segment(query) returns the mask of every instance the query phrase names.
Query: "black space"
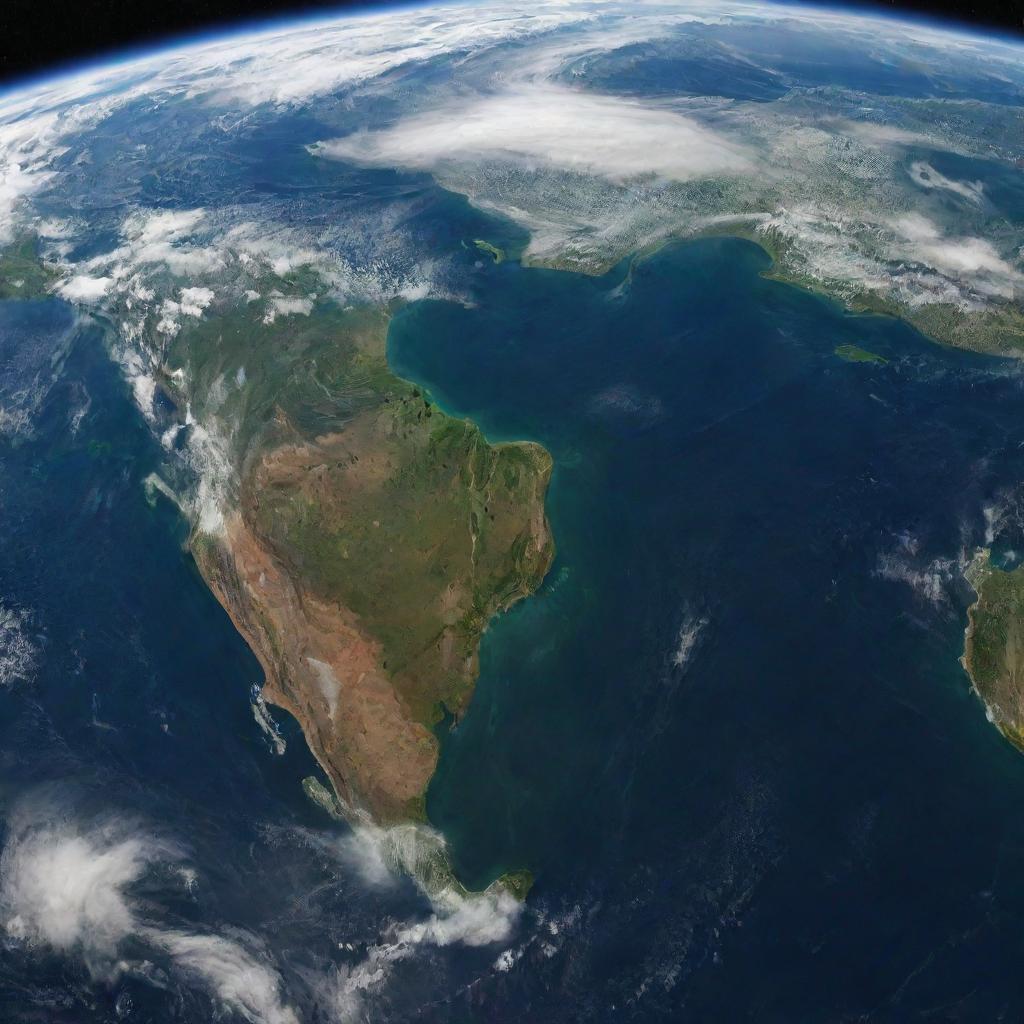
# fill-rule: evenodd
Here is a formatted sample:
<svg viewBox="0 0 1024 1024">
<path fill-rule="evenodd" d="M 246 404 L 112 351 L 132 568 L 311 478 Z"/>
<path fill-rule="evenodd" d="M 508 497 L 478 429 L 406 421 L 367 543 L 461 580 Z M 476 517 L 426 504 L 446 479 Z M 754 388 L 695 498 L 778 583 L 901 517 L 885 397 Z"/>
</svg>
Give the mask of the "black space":
<svg viewBox="0 0 1024 1024">
<path fill-rule="evenodd" d="M 349 0 L 163 0 L 159 3 L 135 0 L 0 0 L 0 80 L 8 82 L 127 48 L 156 46 L 164 39 L 198 34 L 236 24 L 327 11 L 357 10 L 394 6 L 398 0 L 359 3 Z M 835 5 L 874 8 L 894 14 L 929 15 L 979 29 L 997 29 L 1024 37 L 1024 0 L 858 0 L 845 4 L 840 0 Z"/>
</svg>

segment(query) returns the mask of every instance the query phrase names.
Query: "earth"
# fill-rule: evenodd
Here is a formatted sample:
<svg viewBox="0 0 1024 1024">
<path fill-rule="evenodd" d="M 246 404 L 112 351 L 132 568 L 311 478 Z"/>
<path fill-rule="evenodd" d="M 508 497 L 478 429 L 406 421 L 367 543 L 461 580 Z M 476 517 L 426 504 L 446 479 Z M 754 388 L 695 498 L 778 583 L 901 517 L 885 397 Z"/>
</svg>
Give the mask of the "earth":
<svg viewBox="0 0 1024 1024">
<path fill-rule="evenodd" d="M 807 5 L 556 2 L 425 6 L 255 27 L 110 59 L 13 87 L 0 99 L 0 1017 L 15 1021 L 866 1021 L 990 1021 L 1024 1014 L 1020 930 L 1024 901 L 1024 52 L 1017 40 Z"/>
</svg>

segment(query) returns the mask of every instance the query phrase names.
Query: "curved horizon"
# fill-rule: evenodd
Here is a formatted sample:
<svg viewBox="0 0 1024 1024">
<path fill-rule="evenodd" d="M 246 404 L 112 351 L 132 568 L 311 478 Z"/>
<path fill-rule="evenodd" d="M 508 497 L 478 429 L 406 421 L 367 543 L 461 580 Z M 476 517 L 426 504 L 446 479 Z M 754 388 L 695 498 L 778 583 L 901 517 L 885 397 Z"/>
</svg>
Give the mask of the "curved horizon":
<svg viewBox="0 0 1024 1024">
<path fill-rule="evenodd" d="M 26 75 L 16 75 L 5 81 L 0 78 L 0 104 L 14 96 L 55 83 L 69 81 L 92 72 L 123 69 L 135 64 L 148 63 L 168 54 L 196 51 L 224 40 L 270 35 L 276 31 L 307 27 L 432 8 L 486 7 L 484 0 L 361 0 L 350 5 L 331 8 L 309 8 L 284 14 L 217 22 L 195 31 L 172 32 L 124 46 L 116 46 L 95 54 L 49 64 L 46 68 Z M 909 11 L 890 12 L 868 4 L 820 3 L 815 0 L 759 0 L 757 6 L 785 11 L 858 18 L 868 21 L 876 20 L 913 29 L 926 29 L 939 34 L 1024 50 L 1024 35 L 995 27 L 984 27 L 950 17 Z M 690 6 L 684 2 L 674 5 L 680 8 Z"/>
</svg>

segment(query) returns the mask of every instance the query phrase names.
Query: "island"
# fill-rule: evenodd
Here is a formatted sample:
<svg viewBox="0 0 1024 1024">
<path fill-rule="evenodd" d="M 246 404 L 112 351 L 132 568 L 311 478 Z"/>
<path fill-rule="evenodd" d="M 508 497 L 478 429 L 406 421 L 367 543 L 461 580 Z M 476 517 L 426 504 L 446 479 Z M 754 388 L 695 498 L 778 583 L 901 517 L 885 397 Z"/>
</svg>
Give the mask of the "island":
<svg viewBox="0 0 1024 1024">
<path fill-rule="evenodd" d="M 853 344 L 840 344 L 834 350 L 834 354 L 844 361 L 855 363 L 863 363 L 883 365 L 888 363 L 887 359 L 877 354 Z"/>
<path fill-rule="evenodd" d="M 495 264 L 499 264 L 503 262 L 505 258 L 505 251 L 501 248 L 483 239 L 475 239 L 474 246 L 480 251 L 491 256 Z"/>
<path fill-rule="evenodd" d="M 1014 746 L 1024 753 L 1024 565 L 1008 571 L 993 565 L 990 549 L 980 549 L 968 565 L 964 575 L 976 593 L 976 599 L 969 609 L 962 663 L 974 689 L 985 705 L 989 719 Z"/>
</svg>

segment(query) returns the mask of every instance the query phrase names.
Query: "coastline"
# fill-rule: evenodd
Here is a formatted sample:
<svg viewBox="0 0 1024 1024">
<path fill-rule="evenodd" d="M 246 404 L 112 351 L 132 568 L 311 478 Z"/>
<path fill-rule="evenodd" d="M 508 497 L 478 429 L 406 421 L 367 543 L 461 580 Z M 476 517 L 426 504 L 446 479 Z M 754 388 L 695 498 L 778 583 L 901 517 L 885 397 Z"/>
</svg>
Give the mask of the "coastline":
<svg viewBox="0 0 1024 1024">
<path fill-rule="evenodd" d="M 991 549 L 984 547 L 978 549 L 964 571 L 964 577 L 977 596 L 967 611 L 967 624 L 964 631 L 964 649 L 960 662 L 971 683 L 971 688 L 984 706 L 987 718 L 1018 751 L 1024 753 L 1024 680 L 1021 674 L 1021 638 L 1018 633 L 1021 599 L 1024 594 L 1024 571 L 1020 568 L 1008 572 L 991 564 Z"/>
<path fill-rule="evenodd" d="M 473 422 L 445 414 L 419 387 L 393 375 L 387 364 L 378 369 L 389 378 L 379 397 L 332 432 L 307 439 L 288 429 L 289 441 L 277 436 L 248 455 L 221 536 L 192 531 L 191 547 L 200 572 L 260 662 L 265 678 L 262 695 L 297 719 L 309 747 L 353 821 L 370 820 L 382 825 L 426 822 L 424 798 L 440 752 L 434 725 L 446 714 L 463 714 L 477 683 L 479 640 L 493 617 L 538 589 L 553 561 L 554 549 L 544 503 L 554 462 L 536 442 L 488 442 Z M 380 344 L 384 331 L 371 332 Z"/>
</svg>

